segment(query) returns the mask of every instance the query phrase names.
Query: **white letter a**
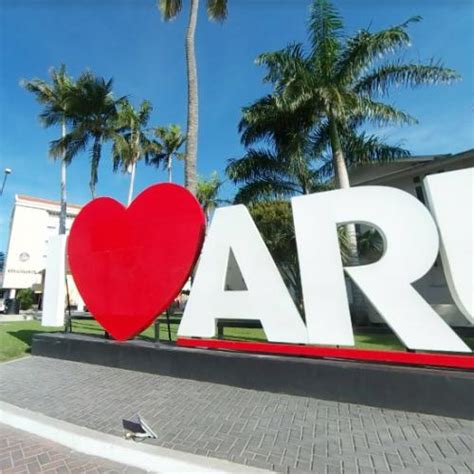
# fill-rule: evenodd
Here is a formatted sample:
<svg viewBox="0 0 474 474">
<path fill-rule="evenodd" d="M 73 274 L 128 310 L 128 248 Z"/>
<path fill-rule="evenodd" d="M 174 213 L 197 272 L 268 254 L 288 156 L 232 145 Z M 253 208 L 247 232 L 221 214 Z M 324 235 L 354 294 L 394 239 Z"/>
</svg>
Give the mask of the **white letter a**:
<svg viewBox="0 0 474 474">
<path fill-rule="evenodd" d="M 307 343 L 306 328 L 263 240 L 247 209 L 242 205 L 216 209 L 205 243 L 190 295 L 178 332 L 179 337 L 201 337 L 208 338 L 216 336 L 216 319 L 260 320 L 268 341 L 292 343 Z M 226 291 L 225 286 L 229 256 L 232 251 L 246 285 L 247 290 Z"/>
</svg>

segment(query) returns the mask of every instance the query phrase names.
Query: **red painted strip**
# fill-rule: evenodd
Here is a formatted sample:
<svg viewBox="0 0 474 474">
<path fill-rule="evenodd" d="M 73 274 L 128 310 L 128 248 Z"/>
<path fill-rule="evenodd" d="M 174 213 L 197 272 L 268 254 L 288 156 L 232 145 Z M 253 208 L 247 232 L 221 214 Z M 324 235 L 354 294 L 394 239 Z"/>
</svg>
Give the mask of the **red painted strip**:
<svg viewBox="0 0 474 474">
<path fill-rule="evenodd" d="M 469 356 L 434 353 L 419 353 L 396 351 L 389 351 L 324 347 L 273 343 L 207 339 L 187 338 L 177 338 L 177 345 L 189 347 L 228 350 L 232 351 L 290 355 L 314 358 L 332 358 L 359 361 L 364 361 L 410 365 L 454 368 L 474 370 L 474 356 Z"/>
</svg>

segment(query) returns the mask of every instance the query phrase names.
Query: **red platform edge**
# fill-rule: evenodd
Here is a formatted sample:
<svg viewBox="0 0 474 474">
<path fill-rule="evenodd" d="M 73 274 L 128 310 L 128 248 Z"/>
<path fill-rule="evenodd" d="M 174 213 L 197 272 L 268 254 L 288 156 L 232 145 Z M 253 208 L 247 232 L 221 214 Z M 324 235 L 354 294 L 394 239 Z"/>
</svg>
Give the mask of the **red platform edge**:
<svg viewBox="0 0 474 474">
<path fill-rule="evenodd" d="M 383 363 L 388 364 L 398 364 L 414 366 L 423 366 L 474 370 L 474 356 L 456 355 L 452 354 L 391 351 L 326 347 L 275 343 L 239 341 L 211 339 L 185 338 L 177 338 L 177 345 L 184 347 L 213 349 L 230 351 L 260 353 L 279 355 L 287 355 L 311 358 L 325 358 Z"/>
</svg>

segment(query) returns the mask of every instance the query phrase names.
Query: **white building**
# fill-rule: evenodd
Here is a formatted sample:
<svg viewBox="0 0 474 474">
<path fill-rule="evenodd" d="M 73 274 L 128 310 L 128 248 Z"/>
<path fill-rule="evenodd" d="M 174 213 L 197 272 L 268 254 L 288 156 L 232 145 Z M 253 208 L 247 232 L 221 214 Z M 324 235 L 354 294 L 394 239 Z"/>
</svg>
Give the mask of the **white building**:
<svg viewBox="0 0 474 474">
<path fill-rule="evenodd" d="M 384 185 L 401 189 L 413 195 L 425 204 L 425 197 L 422 182 L 425 176 L 432 174 L 474 167 L 474 148 L 457 154 L 422 156 L 406 158 L 382 164 L 368 164 L 353 168 L 350 173 L 351 184 L 355 186 L 362 185 Z M 447 286 L 440 257 L 438 258 L 433 267 L 423 278 L 413 284 L 419 292 L 449 324 L 455 326 L 472 326 L 455 305 Z M 471 217 L 474 221 L 474 189 L 472 201 L 468 203 L 460 203 L 460 206 L 465 206 L 471 210 Z M 374 321 L 381 321 L 377 314 L 373 313 L 370 318 Z"/>
<path fill-rule="evenodd" d="M 4 291 L 4 298 L 14 298 L 18 289 L 32 288 L 37 296 L 36 303 L 40 303 L 43 289 L 43 281 L 47 255 L 47 245 L 50 237 L 58 234 L 60 206 L 58 202 L 24 195 L 16 195 L 12 212 L 10 224 L 10 230 L 5 263 L 2 287 Z M 71 305 L 82 309 L 83 303 L 77 291 L 71 275 L 68 275 L 68 283 Z M 80 211 L 81 206 L 70 204 L 67 209 L 66 231 L 69 232 L 74 219 Z"/>
</svg>

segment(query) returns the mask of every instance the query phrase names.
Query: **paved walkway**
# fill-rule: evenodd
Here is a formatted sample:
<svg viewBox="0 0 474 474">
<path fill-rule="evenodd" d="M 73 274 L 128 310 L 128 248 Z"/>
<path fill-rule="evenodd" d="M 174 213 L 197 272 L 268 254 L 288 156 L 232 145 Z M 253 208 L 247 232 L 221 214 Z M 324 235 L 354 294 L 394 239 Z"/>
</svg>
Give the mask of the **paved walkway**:
<svg viewBox="0 0 474 474">
<path fill-rule="evenodd" d="M 160 446 L 293 474 L 300 473 L 371 473 L 378 472 L 474 473 L 474 423 L 464 420 L 380 409 L 266 392 L 260 392 L 214 384 L 140 373 L 85 364 L 37 357 L 0 365 L 0 400 L 62 420 L 118 436 L 122 435 L 121 419 L 139 412 L 159 436 L 155 442 Z"/>
<path fill-rule="evenodd" d="M 76 452 L 60 445 L 31 434 L 0 424 L 0 474 L 23 474 L 42 473 L 46 474 L 73 473 L 118 473 L 145 473 L 146 471 L 129 467 L 110 461 Z"/>
</svg>

